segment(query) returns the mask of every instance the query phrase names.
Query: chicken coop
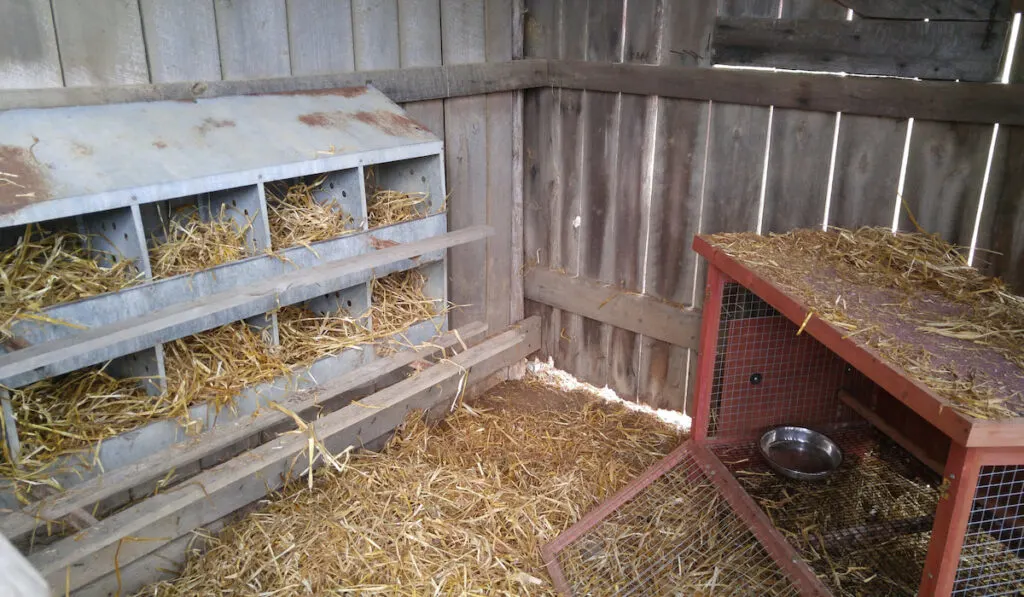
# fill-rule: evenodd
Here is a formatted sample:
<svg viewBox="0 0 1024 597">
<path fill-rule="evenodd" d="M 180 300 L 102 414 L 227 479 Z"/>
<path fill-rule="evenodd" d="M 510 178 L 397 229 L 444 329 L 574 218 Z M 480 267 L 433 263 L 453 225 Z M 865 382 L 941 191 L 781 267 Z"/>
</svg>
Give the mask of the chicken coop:
<svg viewBox="0 0 1024 597">
<path fill-rule="evenodd" d="M 13 595 L 370 594 L 713 595 L 1015 595 L 1024 592 L 1024 160 L 1024 69 L 1018 0 L 96 0 L 0 0 L 0 552 L 0 567 Z M 801 432 L 825 448 L 813 480 L 786 478 L 764 442 L 788 440 Z M 579 397 L 542 399 L 535 358 L 621 402 L 596 405 Z M 658 409 L 691 422 L 685 438 L 660 426 Z"/>
</svg>

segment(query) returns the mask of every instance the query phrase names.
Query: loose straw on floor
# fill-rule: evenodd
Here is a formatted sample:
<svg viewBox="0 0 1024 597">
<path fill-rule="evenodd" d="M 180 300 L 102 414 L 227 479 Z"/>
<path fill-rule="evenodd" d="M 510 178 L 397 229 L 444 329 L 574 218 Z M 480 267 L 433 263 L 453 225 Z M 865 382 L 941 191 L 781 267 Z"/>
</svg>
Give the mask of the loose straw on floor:
<svg viewBox="0 0 1024 597">
<path fill-rule="evenodd" d="M 209 540 L 207 554 L 191 553 L 180 578 L 143 589 L 138 595 L 255 594 L 294 595 L 321 594 L 450 595 L 554 595 L 538 549 L 676 445 L 676 434 L 647 416 L 583 399 L 551 410 L 535 403 L 504 402 L 500 386 L 483 406 L 464 407 L 432 428 L 414 415 L 382 454 L 360 452 L 343 460 L 341 474 L 328 467 L 318 474 L 312 491 L 298 470 L 295 484 L 263 508 Z"/>
<path fill-rule="evenodd" d="M 273 183 L 266 185 L 269 226 L 273 248 L 278 249 L 296 246 L 307 246 L 312 243 L 327 240 L 356 232 L 360 230 L 351 215 L 345 212 L 335 198 L 322 202 L 317 201 L 314 192 L 320 190 L 327 178 L 324 174 L 311 182 L 301 179 L 290 184 L 282 182 Z"/>
</svg>

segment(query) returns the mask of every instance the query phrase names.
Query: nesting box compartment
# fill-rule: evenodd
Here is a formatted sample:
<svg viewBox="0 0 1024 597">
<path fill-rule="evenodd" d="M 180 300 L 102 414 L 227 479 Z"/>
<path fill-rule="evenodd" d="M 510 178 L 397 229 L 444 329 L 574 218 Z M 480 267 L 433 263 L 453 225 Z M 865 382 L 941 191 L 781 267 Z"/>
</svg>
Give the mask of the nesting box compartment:
<svg viewBox="0 0 1024 597">
<path fill-rule="evenodd" d="M 89 235 L 91 253 L 103 267 L 129 259 L 140 272 L 138 284 L 41 308 L 38 317 L 21 319 L 11 327 L 28 346 L 75 338 L 75 335 L 224 293 L 244 295 L 254 284 L 447 233 L 442 143 L 372 87 L 335 93 L 228 97 L 193 102 L 154 102 L 49 110 L 16 110 L 0 113 L 0 144 L 28 149 L 37 161 L 38 185 L 17 207 L 0 214 L 0 241 L 11 246 L 28 223 L 46 225 L 60 215 L 57 228 Z M 195 403 L 188 408 L 189 425 L 175 419 L 150 420 L 84 450 L 89 458 L 65 457 L 56 482 L 70 487 L 114 468 L 122 467 L 186 439 L 200 429 L 209 429 L 250 415 L 297 390 L 326 382 L 376 359 L 375 345 L 355 346 L 320 356 L 311 362 L 289 363 L 287 372 L 246 388 L 223 407 Z M 9 389 L 103 364 L 116 377 L 141 377 L 156 401 L 168 390 L 164 344 L 243 320 L 264 339 L 265 350 L 275 355 L 285 350 L 275 312 L 297 298 L 279 297 L 264 313 L 229 311 L 162 328 L 127 351 L 124 346 L 83 351 L 1 380 Z M 428 273 L 430 295 L 443 304 L 447 298 L 443 248 L 315 282 L 308 289 L 287 295 L 300 298 L 298 303 L 314 313 L 350 313 L 372 329 L 370 285 L 373 278 L 417 267 Z M 311 242 L 275 243 L 277 221 L 268 205 L 269 193 L 301 182 L 311 187 L 310 198 L 343 218 L 335 233 Z M 377 172 L 381 183 L 406 192 L 421 192 L 440 201 L 413 220 L 369 232 L 365 181 L 367 168 Z M 159 261 L 161 244 L 191 235 L 191 226 L 223 222 L 235 236 L 223 249 L 227 257 L 210 263 L 188 261 L 169 273 Z M 443 310 L 433 320 L 414 324 L 403 336 L 423 342 L 447 326 Z M 17 454 L 18 405 L 2 396 L 7 445 Z M 101 511 L 145 496 L 154 488 L 152 483 L 106 500 Z M 0 492 L 4 507 L 19 508 L 13 491 Z M 223 454 L 193 467 L 198 471 L 232 454 Z M 24 358 L 9 347 L 6 360 Z M 131 142 L 104 142 L 106 139 L 131 139 Z"/>
</svg>

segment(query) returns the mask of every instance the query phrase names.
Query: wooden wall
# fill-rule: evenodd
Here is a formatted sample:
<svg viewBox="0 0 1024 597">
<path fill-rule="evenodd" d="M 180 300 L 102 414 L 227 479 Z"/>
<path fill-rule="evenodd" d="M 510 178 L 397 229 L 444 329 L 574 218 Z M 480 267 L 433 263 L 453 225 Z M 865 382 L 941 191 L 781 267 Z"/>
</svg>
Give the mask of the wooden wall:
<svg viewBox="0 0 1024 597">
<path fill-rule="evenodd" d="M 992 125 L 927 121 L 744 105 L 742 89 L 737 89 L 735 103 L 698 101 L 555 88 L 528 91 L 524 100 L 526 264 L 657 300 L 699 309 L 703 296 L 703 267 L 689 247 L 694 234 L 727 231 L 783 232 L 798 227 L 874 225 L 939 233 L 950 242 L 977 249 L 980 264 L 1013 282 L 1024 279 L 1024 213 L 1021 181 L 1002 174 L 1024 172 L 1019 144 L 1020 131 L 1000 136 L 977 232 L 976 227 L 993 130 Z M 525 50 L 527 57 L 708 67 L 724 65 L 989 82 L 997 81 L 1013 18 L 1005 0 L 984 0 L 940 23 L 924 21 L 939 2 L 881 3 L 866 0 L 844 1 L 861 15 L 829 0 L 685 0 L 545 1 L 526 1 Z M 529 300 L 526 312 L 543 314 L 545 350 L 560 367 L 593 384 L 658 407 L 686 410 L 695 344 L 673 345 L 586 317 Z M 1007 254 L 994 258 L 984 251 L 992 246 Z M 559 293 L 547 279 L 546 297 Z"/>
<path fill-rule="evenodd" d="M 508 61 L 520 55 L 521 37 L 514 35 L 522 12 L 516 0 L 99 0 L 0 0 L 0 89 L 89 86 L 269 78 L 462 63 Z M 520 263 L 513 263 L 513 210 L 521 177 L 515 169 L 520 153 L 517 110 L 520 91 L 408 104 L 406 110 L 445 140 L 451 228 L 490 222 L 497 231 L 484 252 L 477 247 L 452 252 L 449 270 L 450 298 L 462 307 L 451 315 L 452 326 L 480 319 L 496 330 L 521 317 L 521 286 L 516 289 Z"/>
</svg>

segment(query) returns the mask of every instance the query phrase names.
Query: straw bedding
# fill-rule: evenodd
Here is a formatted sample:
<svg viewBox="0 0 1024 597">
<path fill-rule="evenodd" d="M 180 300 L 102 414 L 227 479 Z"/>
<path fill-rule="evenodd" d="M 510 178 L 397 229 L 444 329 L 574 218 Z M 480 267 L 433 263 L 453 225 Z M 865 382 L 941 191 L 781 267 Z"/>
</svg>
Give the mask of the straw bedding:
<svg viewBox="0 0 1024 597">
<path fill-rule="evenodd" d="M 31 319 L 53 322 L 40 312 L 43 308 L 108 292 L 120 290 L 141 281 L 140 273 L 130 260 L 120 259 L 110 267 L 100 266 L 89 247 L 91 236 L 67 232 L 50 232 L 38 225 L 28 225 L 14 247 L 0 252 L 0 284 L 3 294 L 0 300 L 0 341 L 8 342 L 12 337 L 11 325 L 20 320 Z"/>
<path fill-rule="evenodd" d="M 323 175 L 308 182 L 304 178 L 291 183 L 276 182 L 266 185 L 268 216 L 272 246 L 276 249 L 298 246 L 307 246 L 312 243 L 336 238 L 359 230 L 352 216 L 344 211 L 335 198 L 322 203 L 317 201 L 314 195 L 325 183 L 327 176 Z"/>
<path fill-rule="evenodd" d="M 960 413 L 982 419 L 1001 419 L 1024 415 L 1024 299 L 1009 292 L 1002 281 L 987 276 L 967 265 L 964 254 L 935 235 L 920 233 L 892 233 L 886 228 L 864 228 L 857 230 L 798 230 L 786 234 L 762 236 L 750 233 L 711 234 L 707 240 L 810 307 L 813 315 L 847 331 L 847 336 L 871 348 L 949 402 Z"/>
<path fill-rule="evenodd" d="M 167 390 L 159 396 L 148 396 L 141 386 L 143 379 L 117 379 L 96 367 L 45 380 L 11 392 L 22 447 L 17 470 L 12 466 L 12 455 L 4 453 L 0 474 L 16 481 L 19 492 L 27 483 L 42 482 L 57 486 L 51 477 L 61 470 L 55 467 L 62 455 L 79 453 L 87 464 L 92 455 L 84 452 L 90 445 L 160 419 L 177 418 L 189 426 L 189 408 L 206 402 L 216 409 L 231 408 L 235 398 L 247 387 L 264 383 L 346 349 L 382 341 L 440 313 L 435 302 L 424 295 L 425 277 L 418 271 L 397 272 L 373 281 L 373 304 L 370 313 L 375 323 L 373 331 L 363 325 L 365 314 L 353 318 L 345 311 L 320 316 L 298 305 L 283 307 L 278 312 L 280 347 L 270 347 L 269 328 L 261 331 L 239 321 L 164 344 Z"/>
<path fill-rule="evenodd" d="M 368 223 L 370 229 L 413 220 L 424 217 L 428 210 L 428 194 L 423 192 L 405 192 L 381 188 L 377 185 L 375 168 L 367 168 L 365 176 Z"/>
<path fill-rule="evenodd" d="M 520 384 L 506 384 L 472 407 L 465 407 L 431 428 L 414 414 L 382 453 L 360 452 L 348 457 L 341 472 L 321 470 L 311 491 L 303 478 L 247 517 L 205 541 L 208 551 L 191 553 L 180 578 L 144 588 L 138 595 L 254 594 L 509 595 L 553 595 L 538 548 L 667 452 L 679 441 L 676 433 L 644 415 L 541 387 L 528 390 Z M 527 401 L 503 397 L 534 395 Z"/>
<path fill-rule="evenodd" d="M 247 248 L 246 235 L 253 222 L 249 220 L 244 226 L 228 216 L 226 205 L 222 205 L 218 214 L 213 218 L 204 221 L 197 210 L 191 210 L 187 215 L 171 217 L 161 237 L 151 237 L 150 261 L 154 280 L 198 271 L 241 259 L 249 255 L 253 247 Z"/>
</svg>

